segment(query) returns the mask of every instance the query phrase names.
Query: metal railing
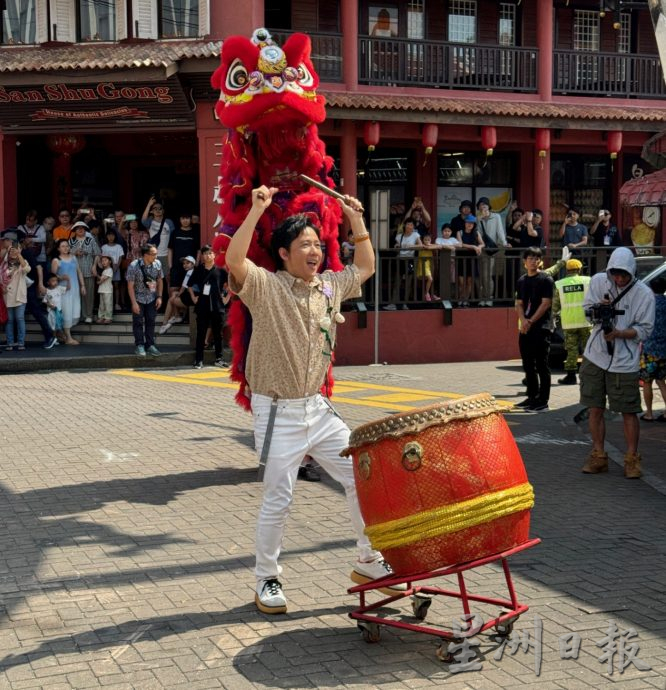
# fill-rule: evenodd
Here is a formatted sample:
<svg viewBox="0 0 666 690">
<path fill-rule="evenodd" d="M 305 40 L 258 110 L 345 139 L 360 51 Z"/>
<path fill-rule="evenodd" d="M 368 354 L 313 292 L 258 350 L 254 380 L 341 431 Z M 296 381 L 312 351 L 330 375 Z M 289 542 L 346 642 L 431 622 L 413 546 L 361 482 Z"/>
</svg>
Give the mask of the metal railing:
<svg viewBox="0 0 666 690">
<path fill-rule="evenodd" d="M 321 33 L 306 31 L 310 38 L 312 46 L 311 59 L 321 81 L 332 82 L 342 82 L 342 35 L 338 33 Z M 282 46 L 290 34 L 295 32 L 269 29 L 271 36 Z"/>
<path fill-rule="evenodd" d="M 665 85 L 659 57 L 655 55 L 630 55 L 614 53 L 592 53 L 569 50 L 555 50 L 553 65 L 553 92 L 618 97 L 663 98 L 666 93 Z"/>
<path fill-rule="evenodd" d="M 501 249 L 492 257 L 486 252 L 478 256 L 464 255 L 460 250 L 455 255 L 446 250 L 434 250 L 432 257 L 419 256 L 417 249 L 414 257 L 400 257 L 397 250 L 379 250 L 378 305 L 383 309 L 418 309 L 441 308 L 443 301 L 448 301 L 452 307 L 471 307 L 480 306 L 513 307 L 516 282 L 524 271 L 522 255 L 524 249 Z M 577 257 L 583 262 L 583 275 L 592 275 L 605 269 L 613 247 L 590 247 L 581 249 Z M 631 248 L 637 256 L 637 274 L 641 279 L 666 260 L 666 247 L 654 247 L 647 250 Z M 371 280 L 364 283 L 361 300 L 369 306 L 375 304 L 375 282 Z M 551 267 L 561 259 L 562 251 L 560 247 L 544 250 L 544 267 Z M 436 296 L 433 300 L 426 300 L 428 275 L 432 276 L 432 286 L 429 293 Z M 554 279 L 565 276 L 563 264 Z"/>
<path fill-rule="evenodd" d="M 459 44 L 436 41 L 391 38 L 359 37 L 359 83 L 380 85 L 423 86 L 533 92 L 537 91 L 537 75 L 538 49 L 483 45 Z"/>
</svg>

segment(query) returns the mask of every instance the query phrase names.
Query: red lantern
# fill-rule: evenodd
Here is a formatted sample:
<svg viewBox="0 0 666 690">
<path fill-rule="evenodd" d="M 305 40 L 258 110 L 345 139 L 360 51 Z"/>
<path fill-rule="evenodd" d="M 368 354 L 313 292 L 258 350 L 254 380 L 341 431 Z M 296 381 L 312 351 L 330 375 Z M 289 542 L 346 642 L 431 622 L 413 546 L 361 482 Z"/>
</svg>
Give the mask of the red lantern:
<svg viewBox="0 0 666 690">
<path fill-rule="evenodd" d="M 497 137 L 496 128 L 493 126 L 483 126 L 481 129 L 481 138 L 482 146 L 486 151 L 486 156 L 492 156 L 497 143 Z"/>
<path fill-rule="evenodd" d="M 56 134 L 47 136 L 47 144 L 50 150 L 67 158 L 74 154 L 79 152 L 84 148 L 86 141 L 82 135 L 70 134 Z"/>
<path fill-rule="evenodd" d="M 538 151 L 538 156 L 541 158 L 545 158 L 551 146 L 551 134 L 549 129 L 540 128 L 536 130 L 536 147 Z"/>
<path fill-rule="evenodd" d="M 430 123 L 423 126 L 422 135 L 422 143 L 425 148 L 425 152 L 426 156 L 430 155 L 437 144 L 438 138 L 438 125 Z"/>
<path fill-rule="evenodd" d="M 622 131 L 616 131 L 611 131 L 607 133 L 607 149 L 611 159 L 613 160 L 617 158 L 618 154 L 622 148 L 623 136 Z"/>
<path fill-rule="evenodd" d="M 373 152 L 380 139 L 380 124 L 375 121 L 366 121 L 364 128 L 364 141 L 367 146 L 368 152 Z"/>
</svg>

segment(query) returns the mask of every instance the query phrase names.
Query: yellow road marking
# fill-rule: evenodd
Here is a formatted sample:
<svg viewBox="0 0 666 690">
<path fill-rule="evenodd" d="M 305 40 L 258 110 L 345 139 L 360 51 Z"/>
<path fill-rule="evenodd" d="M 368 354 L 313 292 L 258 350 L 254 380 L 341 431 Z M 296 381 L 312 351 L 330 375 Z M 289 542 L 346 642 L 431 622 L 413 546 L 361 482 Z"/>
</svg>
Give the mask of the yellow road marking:
<svg viewBox="0 0 666 690">
<path fill-rule="evenodd" d="M 399 402 L 422 401 L 432 400 L 438 398 L 437 394 L 428 395 L 424 395 L 420 393 L 403 392 L 401 393 L 389 393 L 382 395 L 367 396 L 362 399 L 370 401 Z"/>
<path fill-rule="evenodd" d="M 185 376 L 173 376 L 158 374 L 129 370 L 115 370 L 110 372 L 113 374 L 149 380 L 180 383 L 185 384 L 222 388 L 234 390 L 238 387 L 236 383 L 224 383 L 216 381 L 210 381 L 190 378 Z"/>
<path fill-rule="evenodd" d="M 351 381 L 337 381 L 334 389 L 332 398 L 335 403 L 374 408 L 398 412 L 407 412 L 418 409 L 421 405 L 400 404 L 410 402 L 424 402 L 441 398 L 458 399 L 466 396 L 462 394 L 449 392 L 431 391 Z M 177 383 L 233 390 L 237 390 L 237 384 L 233 382 L 222 382 L 213 379 L 229 378 L 229 372 L 197 372 L 169 375 L 125 369 L 111 371 L 112 374 L 147 380 Z M 392 391 L 381 395 L 350 397 L 339 396 L 339 393 L 360 393 L 365 390 Z M 508 408 L 512 406 L 511 402 L 503 400 L 497 400 L 498 405 Z"/>
</svg>

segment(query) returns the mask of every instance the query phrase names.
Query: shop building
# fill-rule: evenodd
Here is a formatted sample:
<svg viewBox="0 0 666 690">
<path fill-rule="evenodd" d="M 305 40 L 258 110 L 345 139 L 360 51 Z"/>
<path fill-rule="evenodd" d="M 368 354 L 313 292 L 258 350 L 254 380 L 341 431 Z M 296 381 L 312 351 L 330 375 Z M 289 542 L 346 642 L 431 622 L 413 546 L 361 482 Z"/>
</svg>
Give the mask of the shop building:
<svg viewBox="0 0 666 690">
<path fill-rule="evenodd" d="M 529 0 L 501 2 L 486 0 L 252 0 L 247 4 L 206 0 L 115 0 L 5 0 L 0 49 L 0 226 L 21 220 L 25 208 L 36 207 L 41 215 L 86 202 L 109 211 L 114 205 L 140 214 L 150 193 L 159 193 L 174 216 L 181 207 L 199 210 L 204 231 L 212 235 L 217 212 L 214 198 L 222 130 L 212 111 L 216 98 L 208 79 L 218 63 L 220 41 L 232 34 L 248 35 L 263 24 L 280 43 L 293 31 L 309 33 L 329 117 L 319 130 L 336 162 L 336 181 L 343 191 L 360 196 L 370 209 L 376 191 L 388 201 L 380 247 L 390 246 L 390 231 L 415 196 L 421 196 L 438 227 L 456 211 L 460 199 L 490 196 L 496 211 L 505 212 L 510 201 L 545 211 L 544 226 L 552 246 L 567 206 L 577 206 L 588 225 L 600 208 L 609 208 L 628 243 L 632 226 L 642 219 L 618 205 L 619 189 L 625 181 L 654 170 L 640 155 L 644 144 L 666 127 L 666 88 L 647 2 L 614 0 Z M 515 320 L 508 304 L 494 315 L 507 343 L 491 355 L 515 353 Z M 386 314 L 410 329 L 411 313 Z M 664 245 L 660 218 L 655 229 L 655 245 Z M 442 327 L 442 315 L 424 315 L 438 329 Z M 432 358 L 456 359 L 455 353 L 442 351 Z M 376 150 L 367 153 L 370 138 Z"/>
</svg>

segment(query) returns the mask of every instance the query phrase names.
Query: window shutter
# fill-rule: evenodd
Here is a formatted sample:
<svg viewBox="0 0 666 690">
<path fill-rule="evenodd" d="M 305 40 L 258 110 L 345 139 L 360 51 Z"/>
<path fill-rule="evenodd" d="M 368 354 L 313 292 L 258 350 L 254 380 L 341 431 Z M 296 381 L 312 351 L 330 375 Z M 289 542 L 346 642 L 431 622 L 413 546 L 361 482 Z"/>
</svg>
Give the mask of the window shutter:
<svg viewBox="0 0 666 690">
<path fill-rule="evenodd" d="M 209 0 L 199 0 L 199 19 L 198 36 L 202 37 L 208 35 L 210 32 L 210 11 Z"/>
<path fill-rule="evenodd" d="M 46 4 L 38 0 L 35 1 L 35 11 L 36 33 L 35 42 L 39 44 L 48 41 L 48 30 L 47 21 Z"/>
<path fill-rule="evenodd" d="M 116 0 L 115 12 L 116 32 L 116 40 L 120 41 L 128 37 L 127 22 L 127 4 L 126 0 Z"/>
<path fill-rule="evenodd" d="M 158 35 L 157 9 L 155 0 L 133 0 L 132 8 L 133 19 L 132 34 L 134 38 L 149 38 L 156 39 Z M 138 23 L 138 31 L 137 28 L 137 21 Z"/>
<path fill-rule="evenodd" d="M 50 9 L 50 22 L 49 33 L 50 39 L 60 42 L 76 42 L 76 25 L 75 4 L 74 0 L 51 0 Z"/>
</svg>

